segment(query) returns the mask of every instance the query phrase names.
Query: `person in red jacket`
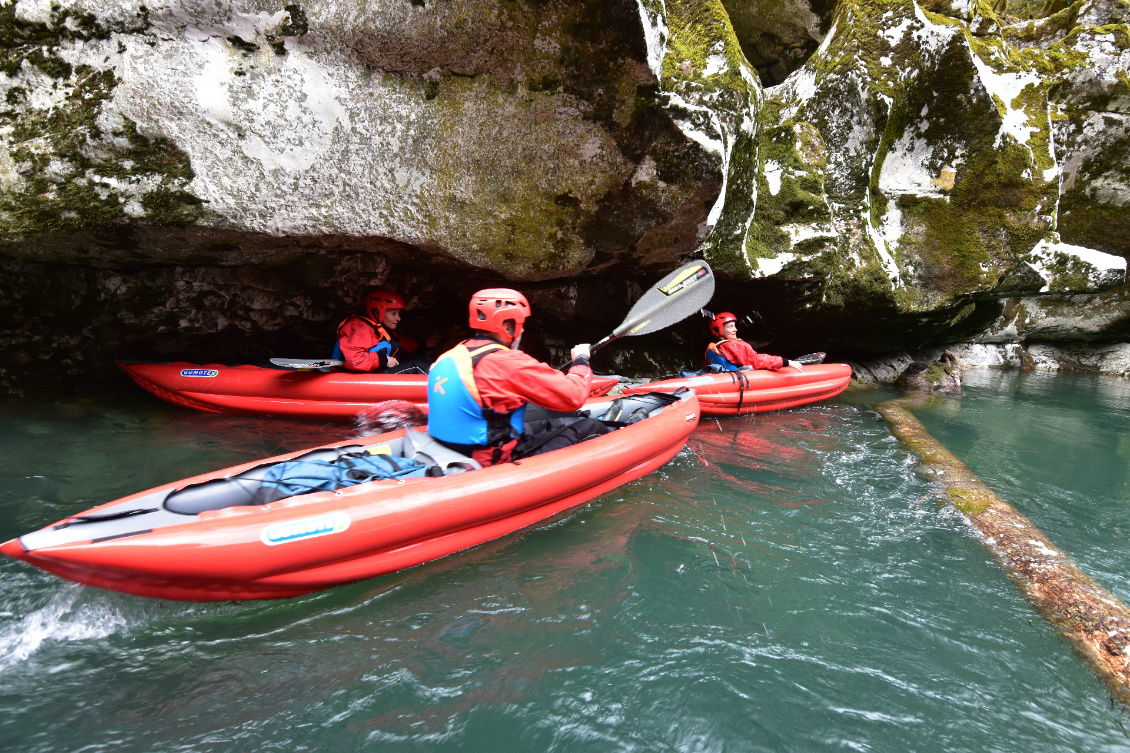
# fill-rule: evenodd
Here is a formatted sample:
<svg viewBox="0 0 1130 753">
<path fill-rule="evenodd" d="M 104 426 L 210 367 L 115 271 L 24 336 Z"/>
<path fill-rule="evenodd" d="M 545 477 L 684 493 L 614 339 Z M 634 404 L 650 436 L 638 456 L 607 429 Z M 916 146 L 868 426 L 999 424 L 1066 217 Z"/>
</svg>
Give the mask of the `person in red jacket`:
<svg viewBox="0 0 1130 753">
<path fill-rule="evenodd" d="M 758 353 L 747 343 L 737 337 L 737 319 L 732 313 L 722 312 L 715 316 L 710 325 L 711 332 L 720 339 L 708 346 L 704 361 L 704 369 L 712 369 L 718 371 L 739 371 L 743 366 L 755 369 L 778 370 L 787 366 L 802 371 L 801 365 L 781 357 Z"/>
<path fill-rule="evenodd" d="M 388 373 L 425 372 L 430 359 L 426 349 L 420 349 L 417 341 L 396 333 L 405 304 L 403 297 L 394 291 L 380 289 L 369 292 L 366 297 L 365 315 L 354 314 L 343 320 L 337 329 L 333 359 L 343 361 L 344 368 L 354 371 Z M 427 348 L 435 347 L 436 339 L 433 334 L 426 342 Z"/>
<path fill-rule="evenodd" d="M 593 419 L 567 418 L 552 426 L 538 426 L 538 433 L 527 432 L 523 414 L 530 403 L 555 411 L 572 412 L 582 407 L 589 393 L 592 379 L 588 344 L 578 344 L 571 350 L 571 361 L 564 374 L 517 349 L 530 308 L 524 296 L 515 290 L 485 289 L 473 294 L 469 307 L 469 322 L 475 334 L 439 357 L 428 372 L 428 432 L 437 440 L 486 466 L 557 449 L 609 431 L 608 427 Z M 537 441 L 550 433 L 554 432 L 550 441 Z"/>
</svg>

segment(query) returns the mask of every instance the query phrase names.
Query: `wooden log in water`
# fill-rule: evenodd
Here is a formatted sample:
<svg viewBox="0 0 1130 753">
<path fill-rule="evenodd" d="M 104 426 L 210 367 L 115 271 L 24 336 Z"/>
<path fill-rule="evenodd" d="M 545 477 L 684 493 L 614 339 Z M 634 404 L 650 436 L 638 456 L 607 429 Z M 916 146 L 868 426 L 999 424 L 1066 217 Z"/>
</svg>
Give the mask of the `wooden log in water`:
<svg viewBox="0 0 1130 753">
<path fill-rule="evenodd" d="M 1064 635 L 1110 687 L 1113 697 L 1125 710 L 1130 710 L 1130 610 L 1115 596 L 1101 587 L 1055 546 L 1031 521 L 985 486 L 973 472 L 932 437 L 910 411 L 937 397 L 914 396 L 885 402 L 876 407 L 891 424 L 895 436 L 920 457 L 924 469 L 944 485 L 949 498 L 960 511 L 966 514 L 979 533 L 985 546 L 1005 569 L 1008 576 L 1046 620 Z"/>
</svg>

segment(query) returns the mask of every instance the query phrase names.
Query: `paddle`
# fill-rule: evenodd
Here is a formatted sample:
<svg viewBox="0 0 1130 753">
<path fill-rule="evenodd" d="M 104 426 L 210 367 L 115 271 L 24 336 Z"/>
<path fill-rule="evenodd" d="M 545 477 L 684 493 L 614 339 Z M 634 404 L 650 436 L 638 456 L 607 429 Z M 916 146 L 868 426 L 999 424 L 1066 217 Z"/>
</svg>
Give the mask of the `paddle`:
<svg viewBox="0 0 1130 753">
<path fill-rule="evenodd" d="M 823 363 L 827 353 L 821 352 L 816 352 L 814 353 L 806 354 L 798 357 L 789 359 L 790 363 L 798 363 L 804 365 L 818 364 Z"/>
<path fill-rule="evenodd" d="M 594 353 L 599 349 L 620 338 L 647 334 L 666 328 L 698 312 L 712 297 L 715 286 L 715 280 L 711 269 L 705 261 L 694 261 L 680 267 L 663 278 L 642 296 L 632 307 L 624 321 L 610 334 L 591 346 L 590 353 Z"/>
<path fill-rule="evenodd" d="M 274 365 L 285 368 L 300 369 L 327 369 L 334 366 L 342 365 L 344 361 L 332 359 L 300 359 L 272 358 L 268 360 Z"/>
</svg>

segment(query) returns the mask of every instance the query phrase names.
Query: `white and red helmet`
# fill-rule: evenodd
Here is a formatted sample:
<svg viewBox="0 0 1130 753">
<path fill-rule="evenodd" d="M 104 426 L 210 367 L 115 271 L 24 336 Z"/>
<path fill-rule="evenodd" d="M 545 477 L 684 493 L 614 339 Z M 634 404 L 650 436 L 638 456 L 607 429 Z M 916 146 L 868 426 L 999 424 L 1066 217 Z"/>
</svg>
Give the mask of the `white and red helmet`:
<svg viewBox="0 0 1130 753">
<path fill-rule="evenodd" d="M 497 288 L 481 290 L 472 295 L 469 306 L 469 324 L 472 329 L 489 332 L 504 342 L 511 343 L 518 339 L 522 334 L 524 322 L 529 316 L 531 312 L 527 299 L 520 293 L 512 289 Z M 505 321 L 514 321 L 514 330 L 512 335 L 506 330 Z"/>
</svg>

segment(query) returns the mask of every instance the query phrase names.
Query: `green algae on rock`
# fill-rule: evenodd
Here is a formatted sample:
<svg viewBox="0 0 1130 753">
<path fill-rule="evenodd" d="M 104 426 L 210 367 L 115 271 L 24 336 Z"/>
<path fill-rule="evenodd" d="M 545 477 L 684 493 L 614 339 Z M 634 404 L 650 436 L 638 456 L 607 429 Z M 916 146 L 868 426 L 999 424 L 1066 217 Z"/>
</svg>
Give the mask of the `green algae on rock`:
<svg viewBox="0 0 1130 753">
<path fill-rule="evenodd" d="M 909 312 L 947 307 L 964 296 L 997 294 L 1003 280 L 1024 265 L 1048 272 L 1047 246 L 1062 243 L 1056 233 L 1058 201 L 1073 183 L 1061 180 L 1061 165 L 1073 166 L 1068 147 L 1084 148 L 1053 130 L 1067 121 L 1077 96 L 1071 89 L 1087 71 L 1108 74 L 1107 88 L 1117 85 L 1122 53 L 1116 49 L 1117 32 L 1105 32 L 1106 48 L 1087 46 L 1093 32 L 1080 28 L 1045 45 L 1019 40 L 1016 33 L 990 34 L 973 22 L 978 18 L 995 19 L 993 11 L 978 3 L 968 18 L 938 3 L 927 8 L 904 2 L 849 2 L 839 4 L 832 28 L 805 68 L 768 94 L 765 110 L 779 113 L 779 128 L 803 122 L 818 130 L 829 156 L 823 182 L 808 180 L 815 191 L 806 208 L 815 214 L 822 202 L 833 212 L 829 224 L 841 240 L 852 225 L 864 228 L 866 242 L 880 259 L 896 301 Z M 1096 292 L 1121 283 L 1120 260 L 1090 254 L 1091 249 L 1127 255 L 1126 245 L 1080 246 L 1064 235 L 1068 247 L 1055 275 L 1041 288 L 1048 292 Z M 835 275 L 850 284 L 867 265 L 863 249 L 847 254 L 827 243 L 825 264 L 810 258 L 805 265 L 794 265 L 795 250 L 785 247 L 778 223 L 768 222 L 756 254 L 780 260 L 767 268 L 775 272 Z M 763 164 L 764 184 L 785 186 L 777 159 Z M 1116 157 L 1126 137 L 1115 132 L 1109 152 L 1121 169 L 1127 162 Z M 770 219 L 779 212 L 763 193 L 757 215 Z M 1114 196 L 1127 196 L 1127 179 L 1120 174 Z"/>
</svg>

